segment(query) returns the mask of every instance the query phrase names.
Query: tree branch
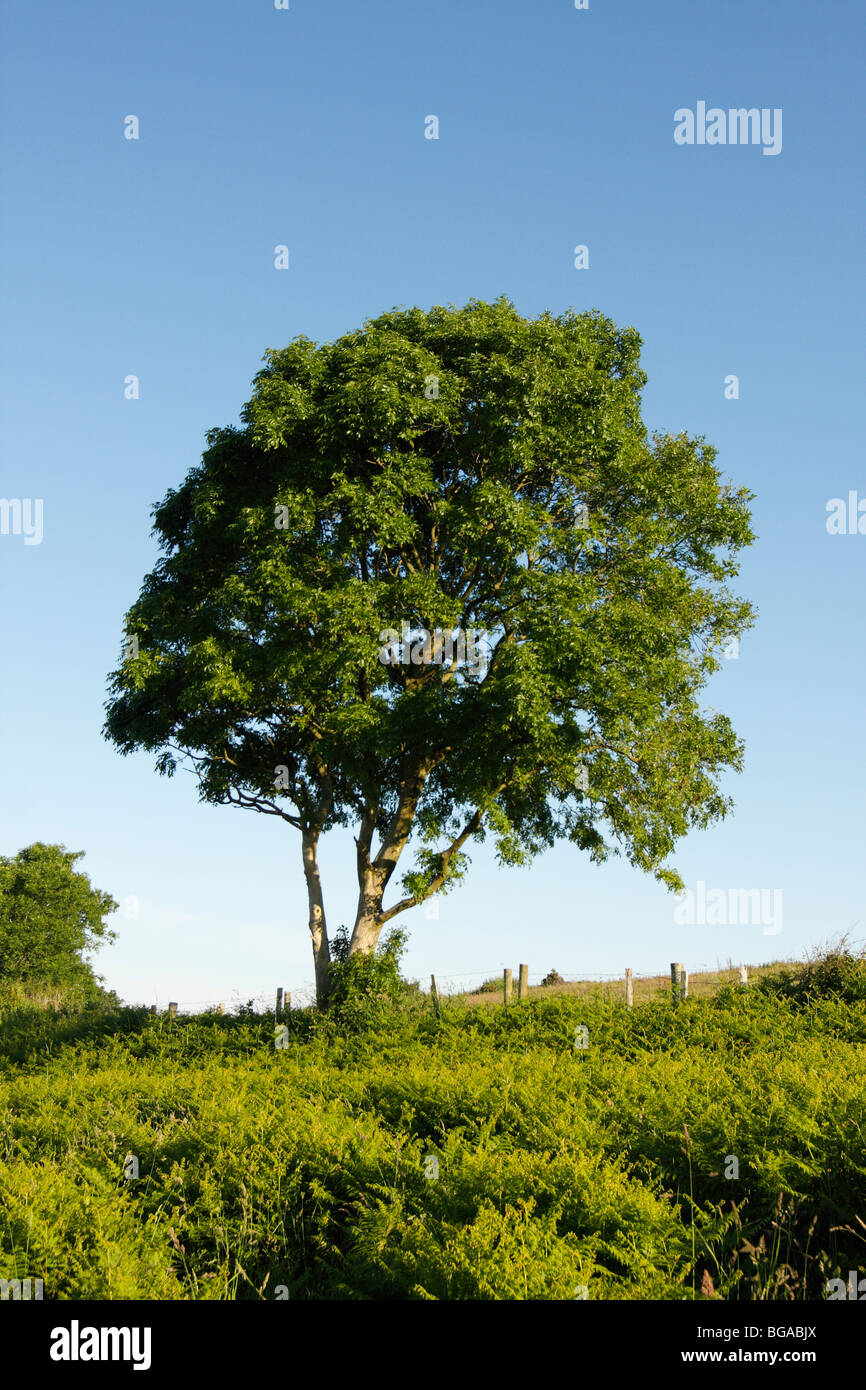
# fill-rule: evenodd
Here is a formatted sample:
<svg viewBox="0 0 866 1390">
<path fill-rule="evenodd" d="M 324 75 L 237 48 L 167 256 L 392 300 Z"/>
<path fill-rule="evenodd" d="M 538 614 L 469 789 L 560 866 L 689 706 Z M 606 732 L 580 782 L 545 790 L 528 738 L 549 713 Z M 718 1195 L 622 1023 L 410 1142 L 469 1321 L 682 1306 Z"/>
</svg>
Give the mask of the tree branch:
<svg viewBox="0 0 866 1390">
<path fill-rule="evenodd" d="M 413 906 L 419 905 L 439 891 L 448 878 L 448 868 L 454 855 L 471 836 L 475 834 L 480 827 L 483 813 L 477 809 L 463 830 L 440 855 L 441 864 L 440 871 L 429 884 L 423 896 L 419 899 L 412 897 L 403 899 L 382 914 L 380 921 L 382 925 L 395 916 Z"/>
</svg>

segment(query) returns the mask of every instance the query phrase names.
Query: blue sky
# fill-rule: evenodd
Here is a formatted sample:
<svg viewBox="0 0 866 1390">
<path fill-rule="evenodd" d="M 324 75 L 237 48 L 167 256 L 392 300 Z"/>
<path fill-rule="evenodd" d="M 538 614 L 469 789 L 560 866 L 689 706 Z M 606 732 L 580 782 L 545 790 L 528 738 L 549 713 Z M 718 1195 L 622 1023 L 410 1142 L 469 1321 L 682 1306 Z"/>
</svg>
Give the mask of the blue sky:
<svg viewBox="0 0 866 1390">
<path fill-rule="evenodd" d="M 754 491 L 757 543 L 745 558 L 737 587 L 759 607 L 759 621 L 707 693 L 747 741 L 745 773 L 730 780 L 737 809 L 727 821 L 682 843 L 674 860 L 690 886 L 783 892 L 783 930 L 767 935 L 761 922 L 678 924 L 671 894 L 620 860 L 598 869 L 564 846 L 524 870 L 503 870 L 480 848 L 467 881 L 440 903 L 438 921 L 411 912 L 407 973 L 464 983 L 526 960 L 532 972 L 595 975 L 790 957 L 845 930 L 866 938 L 864 880 L 863 593 L 866 535 L 828 535 L 827 501 L 866 491 L 863 445 L 863 9 L 853 4 L 595 0 L 582 12 L 568 0 L 442 0 L 434 6 L 395 0 L 293 0 L 287 12 L 261 0 L 34 6 L 6 4 L 2 36 L 3 498 L 44 500 L 43 542 L 0 533 L 4 660 L 0 704 L 0 854 L 40 840 L 85 850 L 90 878 L 125 904 L 98 967 L 127 1000 L 192 1003 L 255 996 L 285 984 L 300 1001 L 312 978 L 299 845 L 291 829 L 250 813 L 198 805 L 192 777 L 158 778 L 147 755 L 122 759 L 100 736 L 107 673 L 118 661 L 123 616 L 156 558 L 149 508 L 199 460 L 206 428 L 235 421 L 264 352 L 301 334 L 327 341 L 393 305 L 455 303 L 507 294 L 524 314 L 596 307 L 644 337 L 644 415 L 649 427 L 702 434 L 718 448 L 721 472 Z M 783 110 L 782 152 L 767 157 L 758 145 L 676 145 L 674 112 L 698 105 Z M 352 841 L 335 832 L 321 851 L 329 923 L 352 922 Z M 275 245 L 290 246 L 290 270 L 274 269 Z M 139 140 L 124 139 L 126 116 L 139 116 Z M 140 378 L 140 399 L 124 399 L 127 375 Z M 574 269 L 575 245 L 589 247 L 589 268 Z M 728 375 L 739 377 L 739 400 L 724 398 Z M 429 114 L 439 117 L 439 140 L 423 135 Z"/>
</svg>

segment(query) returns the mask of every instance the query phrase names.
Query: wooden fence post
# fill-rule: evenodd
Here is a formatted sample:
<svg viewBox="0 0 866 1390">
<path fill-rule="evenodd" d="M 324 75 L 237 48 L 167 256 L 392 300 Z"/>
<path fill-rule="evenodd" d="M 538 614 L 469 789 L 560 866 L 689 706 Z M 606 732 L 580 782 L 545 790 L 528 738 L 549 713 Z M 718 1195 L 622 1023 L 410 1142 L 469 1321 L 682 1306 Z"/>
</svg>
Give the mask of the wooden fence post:
<svg viewBox="0 0 866 1390">
<path fill-rule="evenodd" d="M 168 1014 L 169 1018 L 177 1018 L 177 1010 L 178 1006 L 177 1002 L 169 1002 L 168 1007 Z"/>
<path fill-rule="evenodd" d="M 680 1001 L 682 986 L 682 974 L 685 966 L 681 963 L 673 962 L 670 967 L 671 975 L 671 985 L 672 1003 L 676 1005 Z"/>
<path fill-rule="evenodd" d="M 283 1007 L 283 998 L 284 992 L 282 987 L 278 987 L 276 993 L 275 1019 L 278 1020 L 282 1017 Z"/>
<path fill-rule="evenodd" d="M 519 967 L 518 992 L 518 999 L 521 1000 L 527 997 L 528 993 L 528 964 L 521 963 Z"/>
<path fill-rule="evenodd" d="M 436 982 L 435 975 L 431 974 L 431 995 L 434 1012 L 437 1018 L 441 1017 L 441 1009 L 439 996 Z"/>
<path fill-rule="evenodd" d="M 681 1000 L 686 1000 L 688 997 L 688 988 L 689 978 L 688 971 L 683 969 L 681 973 Z"/>
<path fill-rule="evenodd" d="M 739 981 L 741 985 L 748 985 L 748 968 L 744 966 L 740 966 L 739 971 Z"/>
<path fill-rule="evenodd" d="M 511 1003 L 512 997 L 512 970 L 508 968 L 503 970 L 503 981 L 504 1005 L 507 1006 Z"/>
<path fill-rule="evenodd" d="M 625 991 L 626 1007 L 632 1008 L 634 1003 L 634 996 L 633 973 L 631 969 L 626 969 L 625 974 Z"/>
<path fill-rule="evenodd" d="M 283 996 L 283 1003 L 284 1013 L 286 1014 L 290 1011 L 291 1005 L 291 996 L 290 991 L 286 989 Z"/>
<path fill-rule="evenodd" d="M 224 1008 L 224 1004 L 221 1002 L 219 1002 L 216 1010 L 218 1014 L 223 1015 L 225 1011 Z"/>
</svg>

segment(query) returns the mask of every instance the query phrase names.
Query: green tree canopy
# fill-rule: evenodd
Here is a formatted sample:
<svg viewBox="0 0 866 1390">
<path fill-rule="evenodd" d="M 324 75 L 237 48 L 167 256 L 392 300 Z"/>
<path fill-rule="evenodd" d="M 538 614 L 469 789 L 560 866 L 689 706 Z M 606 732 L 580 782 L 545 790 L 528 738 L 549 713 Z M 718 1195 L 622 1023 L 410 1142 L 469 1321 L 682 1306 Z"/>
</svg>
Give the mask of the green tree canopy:
<svg viewBox="0 0 866 1390">
<path fill-rule="evenodd" d="M 115 937 L 103 919 L 118 908 L 111 896 L 92 887 L 87 876 L 73 867 L 84 852 L 70 852 L 63 846 L 37 842 L 22 850 L 12 858 L 0 857 L 0 980 L 58 985 L 94 979 L 92 969 L 82 954 Z"/>
<path fill-rule="evenodd" d="M 698 697 L 727 643 L 753 621 L 750 606 L 727 590 L 738 550 L 751 542 L 748 492 L 723 481 L 703 438 L 648 434 L 641 417 L 640 337 L 594 311 L 523 318 L 505 298 L 453 308 L 393 310 L 320 347 L 304 337 L 267 354 L 239 426 L 210 430 L 201 464 L 153 512 L 163 553 L 127 616 L 125 657 L 111 678 L 105 733 L 123 753 L 149 748 L 169 775 L 180 758 L 196 769 L 202 798 L 281 817 L 300 832 L 320 998 L 327 988 L 328 941 L 317 855 L 319 836 L 337 823 L 355 827 L 358 904 L 350 951 L 371 951 L 388 920 L 452 884 L 465 868 L 465 844 L 492 836 L 502 863 L 518 864 L 563 838 L 600 861 L 616 851 L 675 888 L 681 881 L 668 860 L 677 838 L 727 812 L 718 775 L 741 764 L 742 749 L 727 718 L 701 708 Z M 483 662 L 461 659 L 459 633 L 486 632 Z M 416 853 L 390 906 L 384 897 L 411 836 Z"/>
</svg>

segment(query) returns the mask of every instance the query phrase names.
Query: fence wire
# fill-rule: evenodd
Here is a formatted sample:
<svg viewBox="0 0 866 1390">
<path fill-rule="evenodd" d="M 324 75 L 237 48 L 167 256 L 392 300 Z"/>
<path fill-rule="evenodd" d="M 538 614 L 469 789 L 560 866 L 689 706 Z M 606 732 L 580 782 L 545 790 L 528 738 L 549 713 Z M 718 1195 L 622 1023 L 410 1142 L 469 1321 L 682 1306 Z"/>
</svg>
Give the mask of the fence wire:
<svg viewBox="0 0 866 1390">
<path fill-rule="evenodd" d="M 220 1006 L 227 1010 L 240 1010 L 252 1003 L 263 1006 L 262 1011 L 274 1010 L 276 1006 L 276 988 L 260 990 L 241 999 L 239 990 L 232 990 L 228 995 L 193 1001 L 187 1000 L 169 1001 L 176 1004 L 179 1011 L 216 1009 Z M 444 996 L 479 993 L 479 988 L 468 988 L 452 990 L 448 988 L 454 981 L 473 979 L 481 984 L 495 979 L 501 988 L 504 968 L 501 964 L 495 967 L 456 972 L 444 971 L 435 975 L 438 992 Z M 618 972 L 591 972 L 573 969 L 564 974 L 559 971 L 563 984 L 624 983 L 625 969 Z M 315 1002 L 315 983 L 309 980 L 287 990 L 294 1007 L 308 1007 Z M 741 964 L 720 965 L 716 962 L 694 965 L 687 971 L 690 977 L 703 973 L 722 973 L 726 970 L 737 971 Z M 668 980 L 669 969 L 643 972 L 632 971 L 632 981 Z M 538 987 L 551 972 L 528 971 L 529 984 Z M 849 947 L 866 946 L 866 937 L 848 942 Z M 512 968 L 513 986 L 516 992 L 518 972 Z M 750 970 L 759 968 L 749 963 L 741 962 Z M 156 999 L 156 1008 L 164 1007 Z"/>
</svg>

